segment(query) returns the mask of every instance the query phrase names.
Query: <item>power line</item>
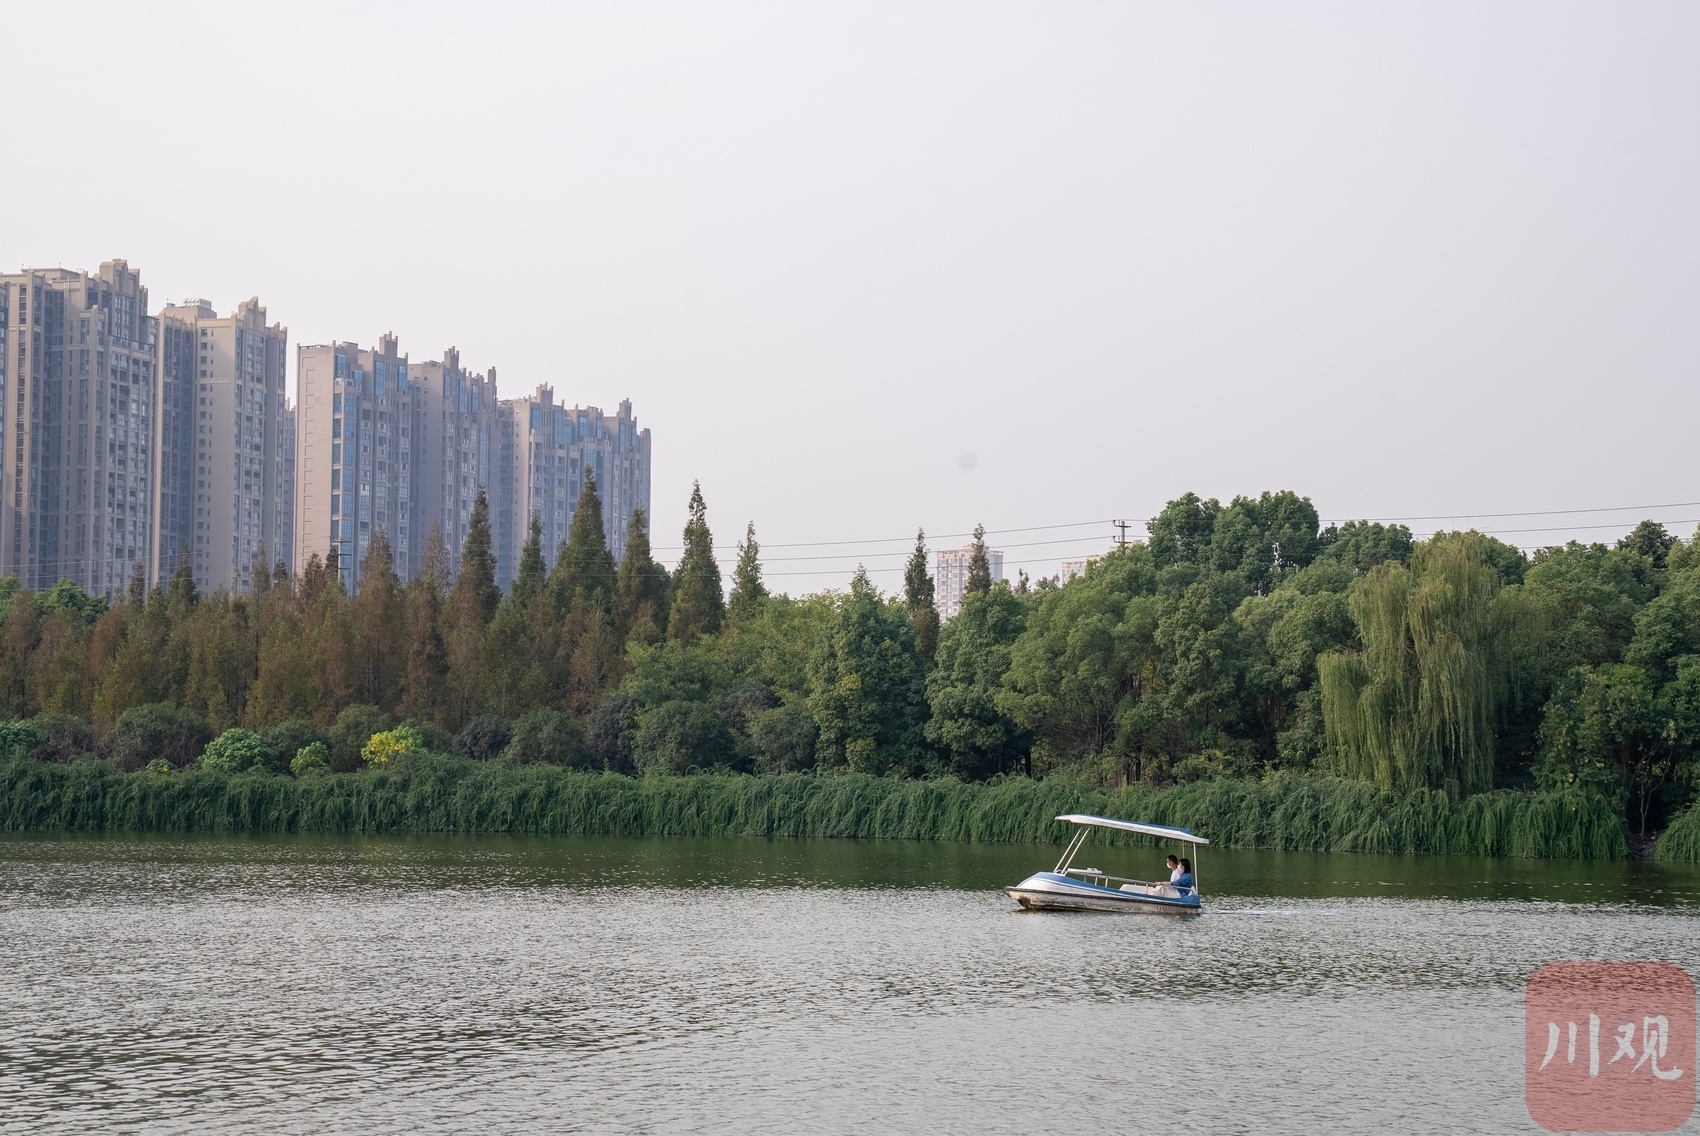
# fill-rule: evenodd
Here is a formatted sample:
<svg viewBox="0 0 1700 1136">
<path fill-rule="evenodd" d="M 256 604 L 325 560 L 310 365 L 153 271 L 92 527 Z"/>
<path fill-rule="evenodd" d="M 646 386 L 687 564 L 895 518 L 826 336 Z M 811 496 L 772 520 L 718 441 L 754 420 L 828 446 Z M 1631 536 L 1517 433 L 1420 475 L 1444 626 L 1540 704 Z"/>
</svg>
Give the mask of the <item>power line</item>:
<svg viewBox="0 0 1700 1136">
<path fill-rule="evenodd" d="M 1329 524 L 1347 523 L 1354 520 L 1359 521 L 1382 522 L 1491 519 L 1532 516 L 1548 516 L 1681 508 L 1700 507 L 1700 501 L 1660 504 L 1532 511 L 1486 514 L 1448 514 L 1444 515 L 1368 518 L 1338 518 L 1324 519 L 1322 523 Z"/>
</svg>

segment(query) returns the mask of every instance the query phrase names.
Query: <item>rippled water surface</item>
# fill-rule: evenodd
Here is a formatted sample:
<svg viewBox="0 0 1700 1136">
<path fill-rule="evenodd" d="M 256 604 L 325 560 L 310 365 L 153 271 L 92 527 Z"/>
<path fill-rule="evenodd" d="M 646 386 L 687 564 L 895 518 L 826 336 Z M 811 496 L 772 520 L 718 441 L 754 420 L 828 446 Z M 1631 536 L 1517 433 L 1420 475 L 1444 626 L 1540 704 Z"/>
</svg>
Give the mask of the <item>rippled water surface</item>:
<svg viewBox="0 0 1700 1136">
<path fill-rule="evenodd" d="M 1637 865 L 1206 851 L 1199 868 L 1209 910 L 1197 918 L 1019 913 L 998 888 L 1054 861 L 1050 849 L 876 842 L 622 839 L 10 838 L 0 848 L 0 1132 L 301 1132 L 1210 1132 L 1536 1132 L 1522 1107 L 1522 984 L 1542 962 L 1571 958 L 1665 958 L 1700 974 L 1700 872 Z M 1116 848 L 1091 857 L 1118 874 L 1151 874 L 1157 853 Z"/>
</svg>

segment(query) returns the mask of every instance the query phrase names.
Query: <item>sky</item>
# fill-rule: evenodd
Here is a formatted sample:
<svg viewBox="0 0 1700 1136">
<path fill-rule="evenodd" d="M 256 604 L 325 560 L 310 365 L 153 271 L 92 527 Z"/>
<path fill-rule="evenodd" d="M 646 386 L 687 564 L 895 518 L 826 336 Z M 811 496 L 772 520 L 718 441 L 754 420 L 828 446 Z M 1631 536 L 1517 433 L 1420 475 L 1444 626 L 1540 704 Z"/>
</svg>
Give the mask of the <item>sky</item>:
<svg viewBox="0 0 1700 1136">
<path fill-rule="evenodd" d="M 1121 518 L 1135 536 L 1168 499 L 1291 489 L 1312 499 L 1323 518 L 1405 521 L 1418 533 L 1473 525 L 1523 547 L 1615 538 L 1646 516 L 1687 537 L 1700 521 L 1700 210 L 1700 5 L 1673 3 L 1198 4 L 949 2 L 152 5 L 0 3 L 10 175 L 0 182 L 0 266 L 94 268 L 117 257 L 140 269 L 153 305 L 205 296 L 223 313 L 256 294 L 297 345 L 395 335 L 416 362 L 456 345 L 468 367 L 496 367 L 504 398 L 550 384 L 560 400 L 612 410 L 625 397 L 654 436 L 653 539 L 664 562 L 676 559 L 692 480 L 700 480 L 723 561 L 753 520 L 771 587 L 796 594 L 845 585 L 858 562 L 892 590 L 918 527 L 936 549 L 984 524 L 1007 564 L 1037 577 L 1109 546 Z"/>
</svg>

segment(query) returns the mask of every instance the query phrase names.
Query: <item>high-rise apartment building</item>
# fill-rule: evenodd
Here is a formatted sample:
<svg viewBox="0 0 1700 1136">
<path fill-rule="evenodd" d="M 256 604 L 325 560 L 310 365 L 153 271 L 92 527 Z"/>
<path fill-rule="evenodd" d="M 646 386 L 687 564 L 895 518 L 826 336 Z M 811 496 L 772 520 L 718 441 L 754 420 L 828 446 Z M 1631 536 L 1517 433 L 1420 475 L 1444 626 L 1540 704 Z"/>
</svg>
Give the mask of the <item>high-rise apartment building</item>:
<svg viewBox="0 0 1700 1136">
<path fill-rule="evenodd" d="M 162 361 L 174 386 L 158 419 L 160 464 L 159 545 L 153 560 L 161 577 L 169 575 L 186 540 L 197 587 L 208 592 L 223 588 L 246 592 L 256 569 L 268 570 L 278 559 L 291 563 L 290 533 L 293 525 L 281 521 L 292 497 L 286 474 L 292 464 L 285 385 L 287 329 L 266 323 L 266 311 L 255 297 L 238 305 L 233 315 L 221 317 L 205 299 L 164 307 L 159 317 L 163 345 Z M 189 394 L 180 395 L 181 345 L 186 336 L 193 352 Z M 175 424 L 186 412 L 190 417 L 192 446 L 181 446 Z M 189 504 L 187 519 L 174 503 L 180 497 Z"/>
<path fill-rule="evenodd" d="M 941 619 L 948 620 L 960 611 L 966 588 L 974 546 L 970 544 L 960 549 L 938 551 L 936 555 L 935 604 Z M 997 581 L 1003 578 L 1003 551 L 987 549 L 987 558 L 991 579 Z"/>
<path fill-rule="evenodd" d="M 154 582 L 155 446 L 160 387 L 157 360 L 157 328 L 148 315 L 148 292 L 124 260 L 104 262 L 96 275 L 59 268 L 0 275 L 0 325 L 7 331 L 0 353 L 0 572 L 18 575 L 24 586 L 37 591 L 67 577 L 91 593 L 113 599 L 123 593 L 139 561 L 149 583 Z"/>
<path fill-rule="evenodd" d="M 556 405 L 551 387 L 542 384 L 532 397 L 503 401 L 511 430 L 512 514 L 507 563 L 517 566 L 532 514 L 540 518 L 544 559 L 551 567 L 561 543 L 567 538 L 586 469 L 593 470 L 603 509 L 603 524 L 616 562 L 624 556 L 627 521 L 635 507 L 649 511 L 651 432 L 637 427 L 629 399 L 621 402 L 617 415 L 605 416 L 599 408 Z"/>
<path fill-rule="evenodd" d="M 345 583 L 355 591 L 373 534 L 382 528 L 391 546 L 396 574 L 404 581 L 411 578 L 424 537 L 414 522 L 416 441 L 421 427 L 410 379 L 407 356 L 398 354 L 395 336 L 386 334 L 374 349 L 347 342 L 299 347 L 295 417 L 297 451 L 294 550 L 294 571 L 301 572 L 312 553 L 324 555 L 335 546 Z"/>
<path fill-rule="evenodd" d="M 495 369 L 479 375 L 462 369 L 457 349 L 450 347 L 441 360 L 413 364 L 408 375 L 419 425 L 415 448 L 417 492 L 412 527 L 420 553 L 433 523 L 438 524 L 448 549 L 451 574 L 457 573 L 473 505 L 481 485 L 486 489 L 499 565 L 498 580 L 507 583 L 500 571 L 504 536 L 500 530 L 498 472 L 501 440 Z"/>
</svg>

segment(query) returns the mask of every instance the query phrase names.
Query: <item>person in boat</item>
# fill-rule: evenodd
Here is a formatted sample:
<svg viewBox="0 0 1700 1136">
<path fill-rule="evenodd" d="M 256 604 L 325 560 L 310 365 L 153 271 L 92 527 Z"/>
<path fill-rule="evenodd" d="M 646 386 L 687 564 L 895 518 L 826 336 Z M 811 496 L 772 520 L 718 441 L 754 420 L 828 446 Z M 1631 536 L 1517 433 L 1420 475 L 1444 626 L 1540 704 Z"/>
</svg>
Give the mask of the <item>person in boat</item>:
<svg viewBox="0 0 1700 1136">
<path fill-rule="evenodd" d="M 1166 863 L 1170 873 L 1169 879 L 1171 883 L 1181 874 L 1180 859 L 1175 855 L 1172 854 L 1167 857 Z"/>
<path fill-rule="evenodd" d="M 1195 886 L 1190 858 L 1181 857 L 1179 861 L 1179 869 L 1171 878 L 1171 886 L 1178 890 L 1183 895 L 1190 893 Z"/>
</svg>

